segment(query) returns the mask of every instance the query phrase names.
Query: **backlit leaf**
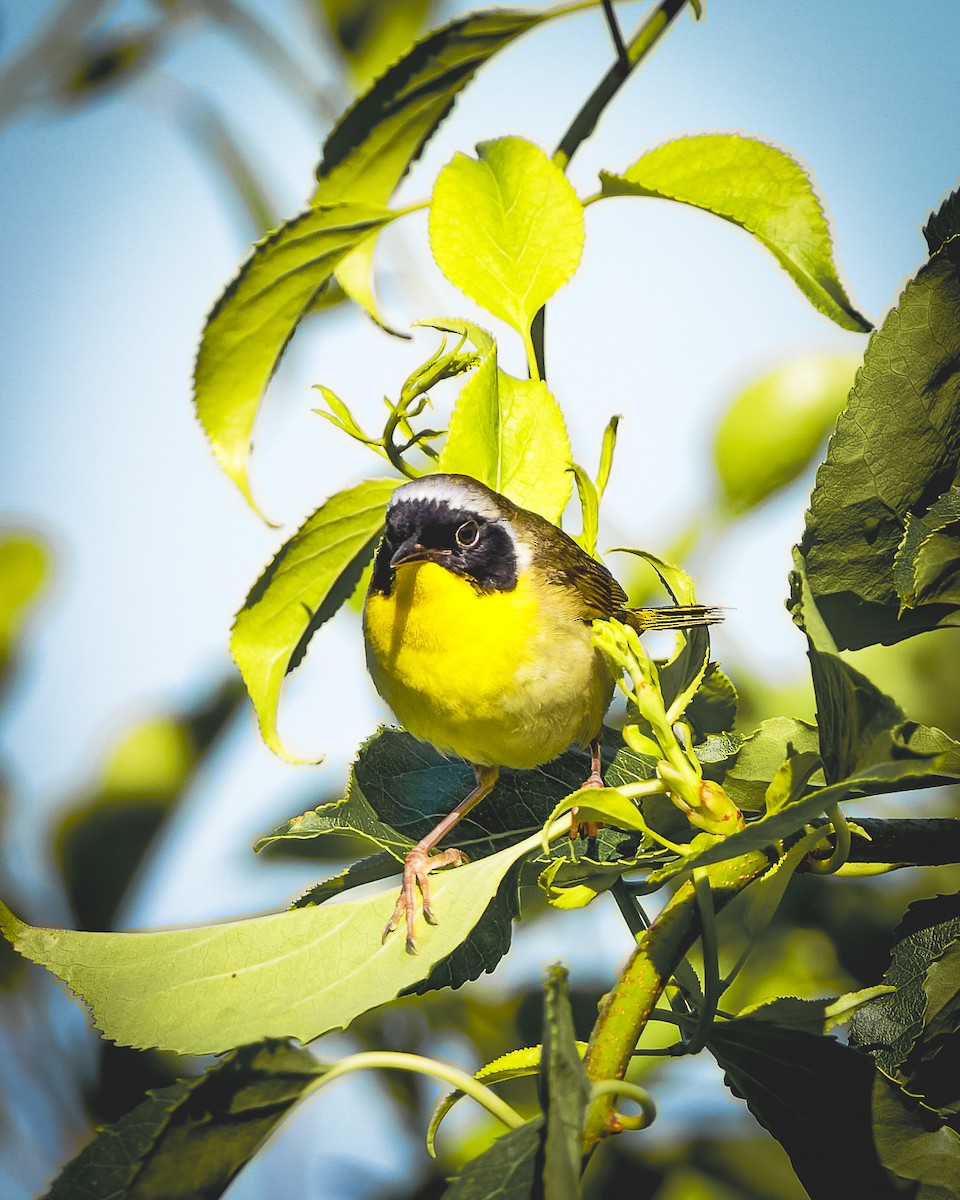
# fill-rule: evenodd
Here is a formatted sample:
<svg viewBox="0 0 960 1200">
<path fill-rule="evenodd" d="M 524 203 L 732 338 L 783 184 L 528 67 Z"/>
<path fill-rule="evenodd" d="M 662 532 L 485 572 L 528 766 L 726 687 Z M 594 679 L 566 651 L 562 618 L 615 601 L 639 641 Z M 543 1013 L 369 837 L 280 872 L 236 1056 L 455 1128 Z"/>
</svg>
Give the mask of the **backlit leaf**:
<svg viewBox="0 0 960 1200">
<path fill-rule="evenodd" d="M 283 746 L 277 730 L 277 715 L 281 686 L 287 673 L 297 666 L 313 634 L 350 596 L 363 569 L 374 552 L 388 501 L 400 480 L 365 481 L 332 497 L 310 516 L 282 548 L 249 593 L 235 620 L 231 638 L 231 650 L 254 704 L 263 738 L 269 747 L 286 759 L 296 761 Z"/>
<path fill-rule="evenodd" d="M 5 670 L 28 617 L 46 582 L 49 570 L 48 552 L 42 542 L 32 534 L 8 530 L 0 534 L 0 675 Z"/>
<path fill-rule="evenodd" d="M 838 278 L 829 230 L 822 207 L 803 166 L 784 152 L 756 139 L 733 134 L 707 134 L 672 140 L 645 154 L 621 175 L 601 172 L 602 195 L 648 196 L 677 201 L 709 211 L 743 228 L 768 248 L 816 308 L 843 328 L 865 333 L 872 325 L 853 307 Z"/>
<path fill-rule="evenodd" d="M 536 312 L 571 278 L 579 263 L 584 241 L 583 208 L 567 178 L 540 148 L 520 138 L 510 137 L 479 144 L 477 160 L 458 153 L 437 177 L 430 208 L 430 242 L 434 257 L 446 277 L 470 298 L 526 336 Z"/>
<path fill-rule="evenodd" d="M 289 221 L 256 244 L 252 252 L 207 319 L 196 363 L 194 380 L 196 412 L 221 466 L 255 509 L 247 471 L 252 432 L 261 398 L 295 329 L 341 261 L 375 231 L 393 220 L 397 214 L 370 203 L 350 202 L 312 208 Z"/>
<path fill-rule="evenodd" d="M 558 524 L 573 487 L 571 450 L 564 420 L 557 402 L 542 382 L 517 379 L 498 369 L 495 344 L 489 334 L 468 322 L 431 320 L 430 326 L 459 335 L 466 334 L 483 357 L 479 367 L 463 386 L 450 419 L 448 437 L 439 457 L 439 471 L 471 475 L 516 503 Z"/>
<path fill-rule="evenodd" d="M 479 920 L 514 863 L 537 846 L 538 839 L 526 839 L 494 855 L 433 876 L 432 892 L 439 925 L 418 921 L 418 955 L 409 954 L 400 935 L 381 942 L 381 934 L 395 902 L 395 891 L 227 923 L 188 929 L 126 933 L 93 933 L 30 927 L 0 904 L 0 929 L 21 955 L 46 967 L 89 1005 L 97 1027 L 111 1040 L 139 1048 L 155 1047 L 190 1054 L 214 1053 L 268 1037 L 293 1037 L 304 1043 L 331 1030 L 345 1027 L 357 1016 L 388 1001 L 424 980 L 438 963 L 458 948 Z"/>
</svg>

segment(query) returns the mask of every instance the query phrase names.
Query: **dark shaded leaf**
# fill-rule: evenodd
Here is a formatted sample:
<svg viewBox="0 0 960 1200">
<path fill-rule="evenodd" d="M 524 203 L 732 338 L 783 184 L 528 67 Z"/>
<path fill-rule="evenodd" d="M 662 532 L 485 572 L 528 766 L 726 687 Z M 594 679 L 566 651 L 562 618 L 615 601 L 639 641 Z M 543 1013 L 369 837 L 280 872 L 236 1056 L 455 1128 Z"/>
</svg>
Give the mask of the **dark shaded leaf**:
<svg viewBox="0 0 960 1200">
<path fill-rule="evenodd" d="M 890 732 L 904 721 L 904 714 L 892 699 L 884 694 L 868 679 L 837 656 L 817 650 L 811 645 L 808 651 L 817 707 L 820 753 L 827 782 L 834 783 L 862 768 L 890 757 Z"/>
<path fill-rule="evenodd" d="M 470 1161 L 443 1194 L 444 1200 L 530 1200 L 540 1194 L 537 1189 L 542 1157 L 543 1119 L 539 1117 L 500 1137 L 487 1151 Z"/>
<path fill-rule="evenodd" d="M 850 1029 L 851 1044 L 870 1049 L 883 1072 L 895 1078 L 900 1077 L 905 1060 L 923 1029 L 927 1001 L 923 985 L 928 970 L 950 944 L 960 938 L 960 896 L 954 894 L 912 904 L 895 936 L 890 965 L 882 981 L 897 988 L 895 993 L 875 999 L 856 1014 Z"/>
<path fill-rule="evenodd" d="M 161 1196 L 166 1200 L 211 1200 L 222 1195 L 229 1183 L 288 1112 L 329 1070 L 306 1050 L 282 1041 L 270 1041 L 232 1051 L 197 1080 L 179 1082 L 150 1094 L 138 1107 L 104 1130 L 60 1175 L 47 1194 L 47 1200 L 125 1200 Z"/>
<path fill-rule="evenodd" d="M 556 964 L 547 971 L 539 1084 L 540 1098 L 545 1117 L 543 1184 L 545 1200 L 579 1200 L 583 1140 L 584 1118 L 590 1090 L 585 1068 L 577 1046 L 568 990 L 568 973 L 563 966 Z"/>
<path fill-rule="evenodd" d="M 685 711 L 685 720 L 690 723 L 699 742 L 711 734 L 725 734 L 731 731 L 736 720 L 739 697 L 735 686 L 716 663 L 710 663 L 701 686 Z"/>
<path fill-rule="evenodd" d="M 960 269 L 946 253 L 934 256 L 906 286 L 895 309 L 871 337 L 860 372 L 819 471 L 799 549 L 813 599 L 836 644 L 842 649 L 896 642 L 924 630 L 960 623 L 957 603 L 939 601 L 901 610 L 894 565 L 909 520 L 923 518 L 954 483 L 960 460 Z M 954 233 L 955 205 L 946 224 L 938 224 L 937 242 Z M 799 614 L 799 585 L 795 579 L 793 608 Z M 941 575 L 950 566 L 941 559 L 937 569 Z"/>
<path fill-rule="evenodd" d="M 901 1180 L 912 1182 L 913 1188 L 902 1182 L 899 1194 L 909 1196 L 914 1200 L 955 1200 L 960 1172 L 960 1134 L 942 1124 L 939 1117 L 878 1070 L 875 1079 L 872 1098 L 874 1136 L 878 1154 L 883 1164 Z"/>
<path fill-rule="evenodd" d="M 862 1196 L 877 1200 L 903 1195 L 883 1168 L 874 1145 L 871 1115 L 871 1098 L 876 1070 L 870 1057 L 833 1040 L 747 1018 L 715 1024 L 706 1045 L 725 1073 L 728 1086 L 743 1099 L 757 1120 L 777 1139 L 789 1155 L 798 1176 L 811 1197 Z"/>
<path fill-rule="evenodd" d="M 948 1114 L 953 1128 L 960 1132 L 960 1002 L 960 940 L 950 943 L 939 957 L 928 967 L 923 983 L 925 1004 L 923 1028 L 902 1067 L 909 1093 L 922 1095 L 926 1104 L 941 1113 Z"/>
</svg>

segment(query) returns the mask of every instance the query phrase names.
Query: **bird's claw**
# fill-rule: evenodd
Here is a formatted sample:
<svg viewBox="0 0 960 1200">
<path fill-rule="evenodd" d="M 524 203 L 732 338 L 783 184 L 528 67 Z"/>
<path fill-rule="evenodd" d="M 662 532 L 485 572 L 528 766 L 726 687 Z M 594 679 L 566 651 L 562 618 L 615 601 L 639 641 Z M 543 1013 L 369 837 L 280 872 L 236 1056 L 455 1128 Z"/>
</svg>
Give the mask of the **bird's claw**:
<svg viewBox="0 0 960 1200">
<path fill-rule="evenodd" d="M 418 954 L 415 935 L 416 893 L 418 887 L 422 897 L 421 907 L 425 921 L 433 926 L 438 923 L 431 903 L 429 874 L 441 867 L 461 865 L 467 858 L 460 850 L 450 849 L 432 856 L 420 847 L 415 847 L 407 855 L 404 861 L 403 878 L 399 897 L 382 934 L 382 943 L 397 929 L 402 918 L 406 926 L 406 951 L 412 954 Z"/>
</svg>

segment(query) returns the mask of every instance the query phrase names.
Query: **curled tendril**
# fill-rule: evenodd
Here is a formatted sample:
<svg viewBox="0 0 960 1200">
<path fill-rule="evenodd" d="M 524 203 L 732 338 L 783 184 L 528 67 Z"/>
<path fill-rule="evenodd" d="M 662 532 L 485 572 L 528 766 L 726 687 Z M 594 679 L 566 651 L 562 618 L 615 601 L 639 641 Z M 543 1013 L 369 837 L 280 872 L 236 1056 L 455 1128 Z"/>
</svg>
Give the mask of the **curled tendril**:
<svg viewBox="0 0 960 1200">
<path fill-rule="evenodd" d="M 591 1100 L 609 1094 L 622 1095 L 632 1100 L 639 1106 L 640 1112 L 634 1116 L 623 1114 L 618 1111 L 614 1112 L 613 1119 L 619 1129 L 626 1130 L 638 1130 L 648 1127 L 656 1118 L 656 1107 L 652 1098 L 646 1090 L 635 1084 L 626 1081 L 610 1079 L 593 1083 L 591 1091 Z"/>
<path fill-rule="evenodd" d="M 838 804 L 834 805 L 827 812 L 834 835 L 834 843 L 832 851 L 826 859 L 816 858 L 812 852 L 808 858 L 808 870 L 812 873 L 822 875 L 836 874 L 846 863 L 850 854 L 852 838 L 850 827 Z"/>
</svg>

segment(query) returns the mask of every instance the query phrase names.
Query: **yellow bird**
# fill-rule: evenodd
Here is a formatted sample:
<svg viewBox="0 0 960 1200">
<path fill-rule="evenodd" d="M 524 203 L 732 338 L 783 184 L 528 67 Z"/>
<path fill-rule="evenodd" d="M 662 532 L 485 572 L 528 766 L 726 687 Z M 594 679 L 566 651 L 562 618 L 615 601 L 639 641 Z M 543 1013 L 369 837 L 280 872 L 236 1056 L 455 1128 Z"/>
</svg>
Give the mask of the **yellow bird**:
<svg viewBox="0 0 960 1200">
<path fill-rule="evenodd" d="M 416 887 L 421 888 L 424 919 L 434 924 L 427 875 L 439 867 L 460 865 L 465 855 L 453 848 L 430 854 L 460 819 L 493 790 L 501 767 L 533 769 L 575 745 L 591 748 L 591 769 L 584 786 L 602 786 L 599 733 L 616 684 L 607 658 L 592 644 L 591 621 L 613 617 L 638 630 L 686 628 L 720 621 L 720 611 L 700 606 L 626 609 L 626 595 L 609 571 L 554 525 L 466 475 L 432 474 L 400 486 L 391 497 L 363 613 L 367 665 L 377 690 L 409 733 L 447 755 L 457 755 L 472 764 L 477 784 L 467 797 L 406 855 L 400 897 L 383 934 L 386 939 L 405 915 L 408 951 L 415 952 Z"/>
</svg>

